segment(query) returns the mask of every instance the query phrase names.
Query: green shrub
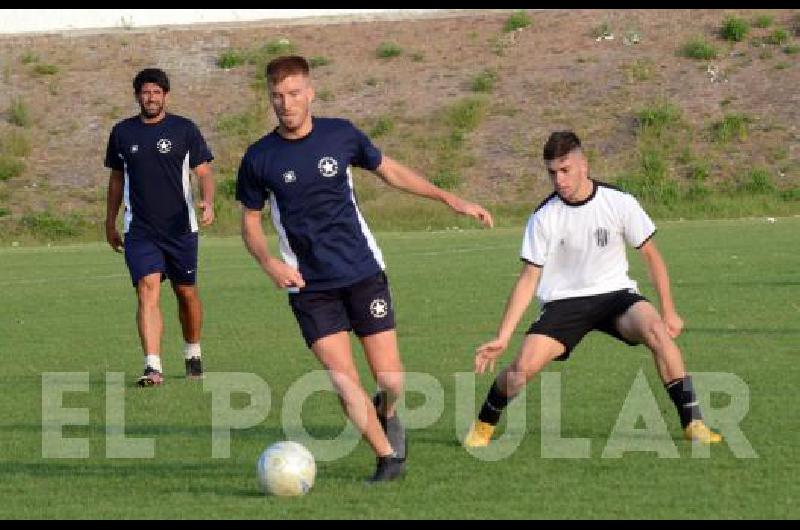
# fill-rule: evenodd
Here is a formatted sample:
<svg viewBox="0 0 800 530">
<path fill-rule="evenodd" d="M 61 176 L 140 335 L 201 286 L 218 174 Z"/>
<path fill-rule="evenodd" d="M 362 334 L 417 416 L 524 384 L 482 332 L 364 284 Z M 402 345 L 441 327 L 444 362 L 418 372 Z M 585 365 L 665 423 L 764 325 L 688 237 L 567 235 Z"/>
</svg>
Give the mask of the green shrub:
<svg viewBox="0 0 800 530">
<path fill-rule="evenodd" d="M 712 138 L 719 143 L 726 143 L 735 137 L 741 140 L 746 140 L 749 132 L 749 124 L 751 120 L 747 115 L 739 113 L 731 113 L 724 116 L 722 120 L 712 125 Z"/>
<path fill-rule="evenodd" d="M 244 52 L 233 49 L 229 49 L 224 51 L 223 51 L 216 61 L 217 67 L 224 69 L 231 69 L 244 64 L 247 62 L 247 58 Z"/>
<path fill-rule="evenodd" d="M 530 26 L 532 22 L 526 11 L 519 10 L 510 15 L 503 27 L 503 31 L 507 33 Z"/>
<path fill-rule="evenodd" d="M 315 68 L 331 64 L 331 61 L 327 58 L 323 56 L 315 56 L 308 59 L 310 68 Z"/>
<path fill-rule="evenodd" d="M 295 53 L 296 49 L 295 45 L 286 38 L 280 38 L 268 42 L 259 49 L 259 52 L 263 55 L 275 56 L 290 55 Z"/>
<path fill-rule="evenodd" d="M 278 56 L 295 54 L 296 50 L 295 45 L 285 38 L 280 38 L 268 42 L 256 49 L 246 53 L 246 57 L 247 63 L 256 66 L 256 79 L 261 82 L 265 81 L 266 77 L 265 66 L 274 58 Z"/>
<path fill-rule="evenodd" d="M 58 73 L 59 69 L 57 65 L 39 63 L 34 66 L 33 70 L 34 74 L 42 76 L 45 75 L 54 75 Z"/>
<path fill-rule="evenodd" d="M 762 14 L 755 17 L 753 21 L 753 26 L 759 28 L 766 28 L 772 25 L 774 18 L 770 15 Z"/>
<path fill-rule="evenodd" d="M 779 28 L 773 31 L 774 32 L 763 39 L 765 43 L 779 46 L 784 44 L 789 40 L 789 35 L 787 31 Z"/>
<path fill-rule="evenodd" d="M 31 146 L 30 142 L 25 134 L 14 130 L 11 130 L 5 138 L 4 137 L 0 143 L 0 152 L 3 154 L 23 158 L 27 157 L 31 151 Z"/>
<path fill-rule="evenodd" d="M 749 30 L 749 25 L 747 21 L 741 18 L 730 16 L 724 20 L 721 30 L 721 36 L 727 40 L 739 42 L 744 39 Z"/>
<path fill-rule="evenodd" d="M 597 26 L 593 27 L 590 33 L 590 36 L 595 39 L 599 39 L 611 36 L 611 30 L 609 25 L 607 22 L 603 22 L 603 23 Z"/>
<path fill-rule="evenodd" d="M 693 182 L 687 189 L 684 195 L 687 200 L 696 201 L 700 201 L 704 200 L 710 196 L 711 192 L 706 186 L 706 185 L 700 182 Z"/>
<path fill-rule="evenodd" d="M 764 168 L 753 168 L 748 174 L 747 178 L 744 183 L 741 184 L 740 191 L 749 194 L 767 194 L 775 191 L 775 187 L 773 184 L 768 170 Z"/>
<path fill-rule="evenodd" d="M 20 127 L 28 127 L 33 123 L 30 114 L 30 110 L 26 102 L 20 97 L 16 97 L 11 100 L 11 105 L 8 112 L 9 116 L 9 122 Z"/>
<path fill-rule="evenodd" d="M 0 181 L 5 181 L 16 177 L 24 171 L 25 167 L 24 162 L 14 157 L 0 154 Z"/>
<path fill-rule="evenodd" d="M 479 73 L 471 82 L 471 91 L 476 92 L 487 93 L 492 91 L 497 81 L 497 75 L 493 70 L 487 69 Z"/>
<path fill-rule="evenodd" d="M 50 239 L 56 239 L 62 237 L 76 236 L 80 234 L 85 223 L 79 216 L 73 214 L 63 217 L 58 217 L 54 216 L 49 212 L 42 212 L 34 214 L 27 214 L 21 218 L 20 224 L 35 236 Z"/>
<path fill-rule="evenodd" d="M 377 57 L 383 59 L 396 57 L 402 55 L 402 49 L 396 44 L 392 42 L 382 42 L 378 47 L 376 51 Z"/>
<path fill-rule="evenodd" d="M 640 126 L 642 132 L 648 132 L 660 137 L 664 131 L 671 126 L 680 123 L 681 113 L 679 108 L 668 102 L 661 102 L 644 107 L 638 111 L 637 116 Z"/>
<path fill-rule="evenodd" d="M 444 189 L 451 190 L 457 188 L 460 184 L 461 178 L 456 172 L 450 169 L 446 169 L 436 173 L 431 180 L 432 183 L 437 186 Z"/>
<path fill-rule="evenodd" d="M 385 116 L 380 116 L 372 127 L 369 132 L 369 136 L 375 138 L 383 136 L 391 132 L 394 128 L 394 123 L 391 117 L 383 115 Z"/>
<path fill-rule="evenodd" d="M 447 108 L 445 112 L 445 123 L 454 130 L 461 131 L 471 131 L 475 129 L 485 114 L 487 106 L 487 102 L 484 98 L 467 98 L 456 103 Z"/>
<path fill-rule="evenodd" d="M 800 187 L 794 187 L 781 191 L 779 195 L 780 198 L 786 201 L 800 201 Z"/>
<path fill-rule="evenodd" d="M 680 55 L 695 59 L 700 59 L 707 60 L 717 58 L 717 51 L 715 47 L 703 39 L 701 38 L 696 38 L 687 42 L 680 50 Z"/>
<path fill-rule="evenodd" d="M 624 173 L 615 180 L 616 185 L 622 189 L 645 201 L 665 205 L 675 203 L 679 196 L 679 189 L 677 183 L 668 177 L 667 163 L 662 152 L 654 148 L 643 148 L 639 154 L 639 168 L 635 171 Z"/>
<path fill-rule="evenodd" d="M 29 64 L 34 62 L 38 62 L 40 56 L 31 51 L 26 51 L 20 58 L 20 62 L 23 64 Z"/>
</svg>

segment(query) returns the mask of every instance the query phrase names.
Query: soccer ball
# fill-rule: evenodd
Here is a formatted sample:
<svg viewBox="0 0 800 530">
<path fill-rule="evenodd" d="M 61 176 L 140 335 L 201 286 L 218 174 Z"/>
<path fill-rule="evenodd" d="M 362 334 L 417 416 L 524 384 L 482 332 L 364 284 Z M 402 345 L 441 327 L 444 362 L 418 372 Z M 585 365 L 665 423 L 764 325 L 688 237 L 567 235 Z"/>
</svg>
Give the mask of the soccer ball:
<svg viewBox="0 0 800 530">
<path fill-rule="evenodd" d="M 257 463 L 257 476 L 262 492 L 278 496 L 300 496 L 305 494 L 313 487 L 316 471 L 316 466 L 314 458 L 310 451 L 300 444 L 292 441 L 282 441 L 273 444 L 262 452 Z"/>
</svg>

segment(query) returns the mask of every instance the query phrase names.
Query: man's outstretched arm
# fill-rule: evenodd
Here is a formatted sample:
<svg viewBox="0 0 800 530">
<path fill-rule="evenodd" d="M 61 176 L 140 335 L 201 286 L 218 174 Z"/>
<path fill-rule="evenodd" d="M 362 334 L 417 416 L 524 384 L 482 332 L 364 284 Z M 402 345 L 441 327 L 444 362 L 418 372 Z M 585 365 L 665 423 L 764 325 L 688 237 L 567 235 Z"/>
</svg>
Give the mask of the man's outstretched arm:
<svg viewBox="0 0 800 530">
<path fill-rule="evenodd" d="M 434 185 L 410 168 L 384 155 L 381 162 L 375 172 L 379 177 L 392 187 L 420 196 L 443 202 L 456 212 L 476 218 L 485 226 L 493 227 L 493 220 L 491 214 L 481 206 L 462 199 L 457 196 Z"/>
</svg>

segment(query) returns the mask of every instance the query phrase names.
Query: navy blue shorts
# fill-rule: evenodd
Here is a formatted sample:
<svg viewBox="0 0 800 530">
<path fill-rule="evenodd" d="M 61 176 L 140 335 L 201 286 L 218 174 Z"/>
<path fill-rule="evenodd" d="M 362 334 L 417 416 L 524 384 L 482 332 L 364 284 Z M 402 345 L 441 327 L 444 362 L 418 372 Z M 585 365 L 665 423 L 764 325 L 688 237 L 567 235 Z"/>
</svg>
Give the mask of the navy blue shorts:
<svg viewBox="0 0 800 530">
<path fill-rule="evenodd" d="M 307 345 L 311 347 L 320 338 L 342 331 L 354 331 L 358 337 L 368 336 L 395 328 L 395 317 L 387 277 L 383 271 L 350 286 L 322 291 L 289 293 L 289 301 Z"/>
<path fill-rule="evenodd" d="M 171 238 L 155 237 L 135 235 L 126 235 L 124 242 L 124 250 L 125 260 L 129 270 L 133 286 L 136 287 L 141 279 L 146 276 L 161 271 L 161 281 L 168 277 L 173 283 L 181 285 L 194 285 L 196 281 L 196 273 L 198 258 L 198 234 L 194 232 Z"/>
<path fill-rule="evenodd" d="M 623 314 L 635 303 L 648 299 L 633 290 L 626 289 L 597 295 L 556 300 L 543 304 L 540 316 L 528 329 L 527 334 L 536 334 L 548 336 L 562 343 L 567 350 L 555 360 L 566 360 L 573 349 L 587 333 L 595 329 L 606 333 L 631 346 L 637 345 L 638 343 L 626 340 L 616 328 L 616 319 Z"/>
</svg>

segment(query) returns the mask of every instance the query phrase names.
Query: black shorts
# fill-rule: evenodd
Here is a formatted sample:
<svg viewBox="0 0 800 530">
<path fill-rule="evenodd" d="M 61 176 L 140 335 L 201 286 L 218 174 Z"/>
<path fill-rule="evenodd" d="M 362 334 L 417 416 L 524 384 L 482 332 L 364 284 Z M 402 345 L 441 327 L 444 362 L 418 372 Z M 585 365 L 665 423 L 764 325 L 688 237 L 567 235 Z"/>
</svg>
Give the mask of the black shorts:
<svg viewBox="0 0 800 530">
<path fill-rule="evenodd" d="M 615 322 L 618 317 L 623 314 L 634 304 L 647 298 L 631 290 L 625 289 L 604 294 L 551 301 L 543 305 L 539 318 L 529 328 L 526 334 L 538 334 L 550 337 L 562 343 L 567 350 L 555 360 L 566 360 L 573 349 L 587 333 L 595 329 L 602 331 L 632 346 L 639 344 L 622 337 L 616 327 Z"/>
<path fill-rule="evenodd" d="M 354 331 L 358 337 L 368 336 L 395 328 L 395 317 L 387 277 L 382 271 L 350 286 L 314 292 L 289 293 L 289 302 L 297 320 L 304 338 L 309 347 L 320 338 L 342 331 Z"/>
</svg>

